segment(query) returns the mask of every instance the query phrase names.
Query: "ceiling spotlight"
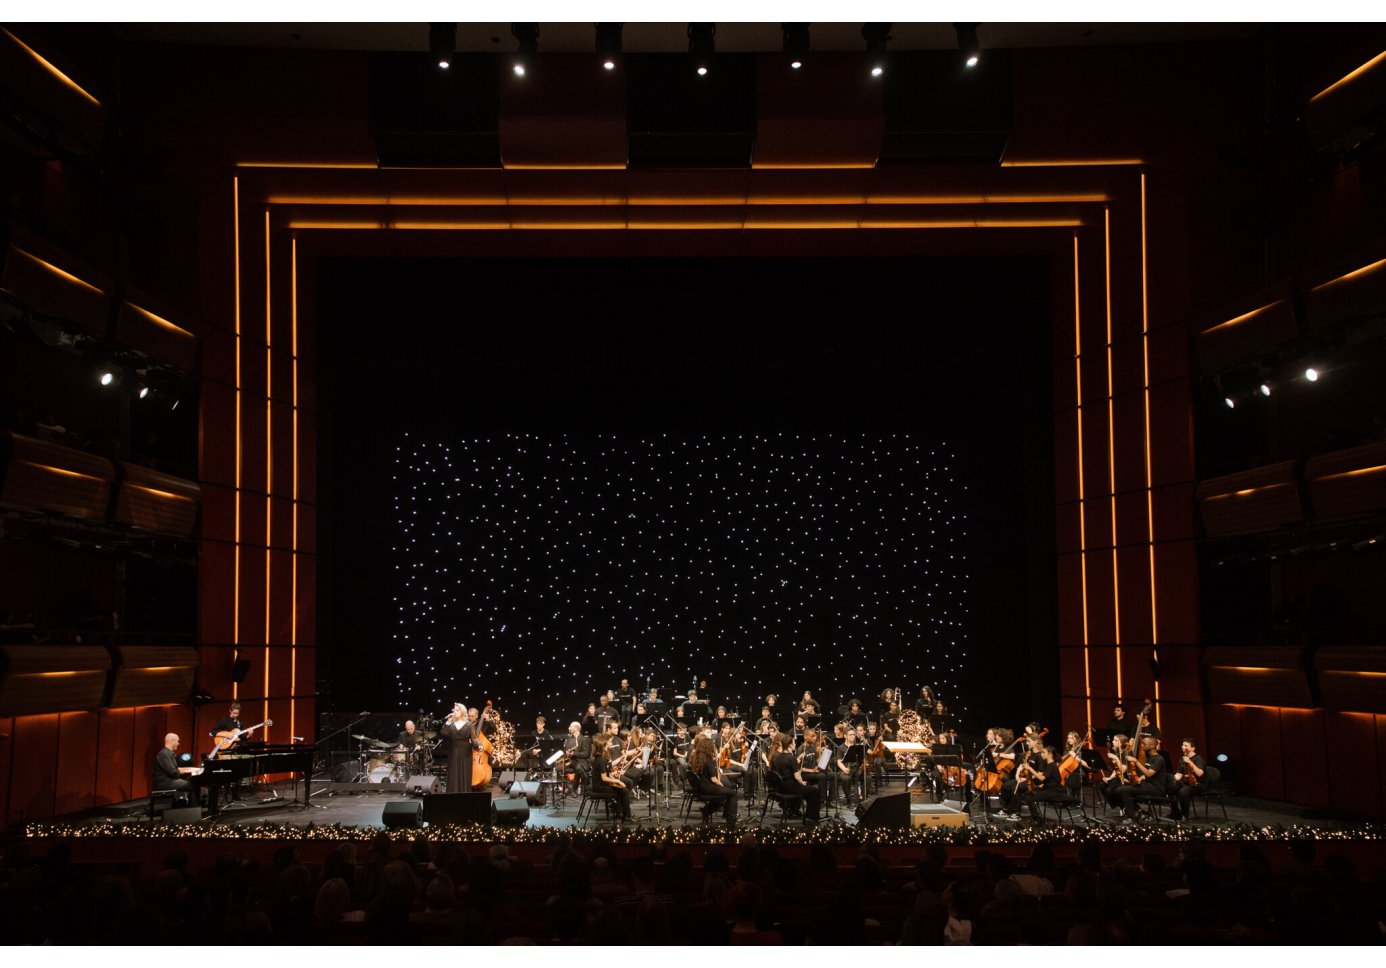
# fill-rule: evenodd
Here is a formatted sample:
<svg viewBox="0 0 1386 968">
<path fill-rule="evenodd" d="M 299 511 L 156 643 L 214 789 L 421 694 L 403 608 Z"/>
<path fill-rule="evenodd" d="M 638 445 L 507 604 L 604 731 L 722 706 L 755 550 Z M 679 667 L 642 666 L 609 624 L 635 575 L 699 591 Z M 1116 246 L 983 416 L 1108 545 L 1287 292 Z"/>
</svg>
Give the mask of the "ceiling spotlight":
<svg viewBox="0 0 1386 968">
<path fill-rule="evenodd" d="M 970 69 L 976 67 L 980 59 L 980 48 L 977 36 L 978 23 L 954 23 L 959 51 L 963 54 L 965 66 Z"/>
<path fill-rule="evenodd" d="M 146 385 L 141 385 L 138 390 L 138 395 L 139 399 L 146 399 L 150 392 L 150 388 Z"/>
<path fill-rule="evenodd" d="M 687 30 L 690 53 L 693 57 L 696 72 L 700 76 L 704 76 L 708 73 L 715 50 L 715 39 L 716 25 L 712 23 L 689 23 Z"/>
<path fill-rule="evenodd" d="M 516 76 L 525 76 L 528 61 L 536 54 L 538 49 L 539 27 L 538 23 L 512 23 L 511 32 L 518 42 L 516 59 L 513 64 L 513 71 Z"/>
<path fill-rule="evenodd" d="M 429 29 L 429 51 L 437 60 L 438 68 L 443 69 L 448 69 L 455 50 L 456 42 L 456 23 L 432 23 Z"/>
<path fill-rule="evenodd" d="M 99 381 L 102 386 L 110 386 L 114 381 L 114 372 L 107 370 L 101 373 L 99 377 Z"/>
<path fill-rule="evenodd" d="M 595 28 L 596 32 L 596 52 L 601 59 L 603 68 L 609 71 L 615 70 L 617 59 L 622 51 L 622 23 L 598 23 Z"/>
<path fill-rule="evenodd" d="M 1310 366 L 1305 369 L 1304 374 L 1305 378 L 1311 382 L 1315 382 L 1319 379 L 1320 373 L 1318 369 L 1312 366 Z"/>
<path fill-rule="evenodd" d="M 790 67 L 797 70 L 801 68 L 810 47 L 809 23 L 782 23 L 783 37 L 783 51 L 790 56 Z"/>
<path fill-rule="evenodd" d="M 1259 388 L 1262 395 L 1266 397 L 1270 396 L 1272 391 L 1270 385 L 1266 383 L 1261 383 Z"/>
<path fill-rule="evenodd" d="M 1235 400 L 1230 396 L 1226 396 L 1228 397 L 1224 397 L 1224 402 L 1228 409 L 1235 409 Z"/>
<path fill-rule="evenodd" d="M 886 50 L 892 24 L 888 23 L 868 23 L 863 26 L 861 34 L 865 40 L 871 76 L 876 77 L 882 76 L 885 70 Z"/>
</svg>

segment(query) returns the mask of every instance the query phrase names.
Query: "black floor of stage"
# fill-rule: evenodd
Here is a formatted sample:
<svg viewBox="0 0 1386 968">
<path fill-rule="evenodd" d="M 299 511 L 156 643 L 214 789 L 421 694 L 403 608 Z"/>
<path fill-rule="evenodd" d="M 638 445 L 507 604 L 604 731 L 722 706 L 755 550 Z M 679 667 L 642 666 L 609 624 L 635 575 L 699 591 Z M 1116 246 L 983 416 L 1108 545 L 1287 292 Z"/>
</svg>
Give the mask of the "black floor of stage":
<svg viewBox="0 0 1386 968">
<path fill-rule="evenodd" d="M 302 786 L 287 782 L 247 789 L 221 811 L 217 821 L 225 825 L 258 827 L 273 824 L 295 827 L 385 827 L 384 815 L 388 804 L 421 800 L 396 787 L 369 784 L 349 785 L 313 780 L 310 798 L 305 798 Z M 1203 806 L 1189 824 L 1195 826 L 1246 824 L 1256 828 L 1286 826 L 1336 828 L 1353 820 L 1294 805 L 1229 795 Z M 696 804 L 688 811 L 680 792 L 632 800 L 632 822 L 621 826 L 638 828 L 721 827 L 726 822 L 720 810 L 704 822 Z M 979 801 L 969 805 L 951 797 L 937 803 L 930 794 L 909 793 L 912 826 L 981 826 L 1014 827 L 1018 823 L 983 812 Z M 577 793 L 555 801 L 528 805 L 527 827 L 609 829 L 617 826 L 598 802 L 579 819 L 582 797 Z M 147 799 L 103 809 L 85 817 L 57 818 L 68 823 L 150 823 Z M 738 819 L 740 826 L 802 828 L 799 818 L 782 819 L 775 803 L 762 812 L 763 799 L 742 797 Z M 1116 813 L 1094 802 L 1092 792 L 1085 791 L 1084 808 L 1058 818 L 1064 824 L 1089 825 L 1117 824 Z M 824 808 L 821 823 L 858 824 L 857 804 L 842 803 Z M 521 803 L 493 785 L 488 792 L 493 799 Z M 903 785 L 882 788 L 881 795 L 906 792 Z M 180 815 L 176 822 L 188 823 L 187 814 Z"/>
</svg>

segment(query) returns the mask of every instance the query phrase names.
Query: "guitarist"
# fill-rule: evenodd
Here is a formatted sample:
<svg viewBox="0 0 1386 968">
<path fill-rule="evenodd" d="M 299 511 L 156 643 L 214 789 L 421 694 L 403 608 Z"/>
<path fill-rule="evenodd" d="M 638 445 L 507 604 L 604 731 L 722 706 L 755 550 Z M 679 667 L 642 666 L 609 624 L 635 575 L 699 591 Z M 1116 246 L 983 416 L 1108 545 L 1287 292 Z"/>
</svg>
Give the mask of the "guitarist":
<svg viewBox="0 0 1386 968">
<path fill-rule="evenodd" d="M 226 716 L 217 721 L 208 735 L 215 738 L 218 733 L 238 731 L 243 727 L 240 716 L 241 708 L 240 703 L 233 701 Z"/>
</svg>

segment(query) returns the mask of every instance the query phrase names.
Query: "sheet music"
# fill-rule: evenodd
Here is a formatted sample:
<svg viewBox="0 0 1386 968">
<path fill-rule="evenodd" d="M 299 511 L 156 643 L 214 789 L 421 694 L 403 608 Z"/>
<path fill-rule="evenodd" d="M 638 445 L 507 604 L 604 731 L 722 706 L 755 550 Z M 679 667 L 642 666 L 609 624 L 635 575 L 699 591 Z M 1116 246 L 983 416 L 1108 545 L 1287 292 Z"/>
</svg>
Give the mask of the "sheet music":
<svg viewBox="0 0 1386 968">
<path fill-rule="evenodd" d="M 545 761 L 545 766 L 551 766 L 563 756 L 564 750 L 560 748 Z"/>
<path fill-rule="evenodd" d="M 831 761 L 832 751 L 830 747 L 822 749 L 817 761 L 817 769 L 821 771 L 825 769 Z"/>
<path fill-rule="evenodd" d="M 652 747 L 646 746 L 643 750 L 638 767 L 643 770 L 646 769 L 652 751 Z"/>
</svg>

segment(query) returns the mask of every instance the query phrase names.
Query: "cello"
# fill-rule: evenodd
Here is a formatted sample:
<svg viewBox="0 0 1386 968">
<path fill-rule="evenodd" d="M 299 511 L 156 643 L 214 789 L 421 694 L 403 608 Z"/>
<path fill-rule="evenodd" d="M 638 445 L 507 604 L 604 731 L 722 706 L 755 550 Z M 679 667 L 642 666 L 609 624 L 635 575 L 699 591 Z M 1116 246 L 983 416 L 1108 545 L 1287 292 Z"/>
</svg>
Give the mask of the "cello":
<svg viewBox="0 0 1386 968">
<path fill-rule="evenodd" d="M 492 703 L 488 701 L 484 710 L 478 718 L 474 747 L 472 753 L 473 758 L 471 778 L 473 790 L 483 790 L 491 783 L 492 773 L 490 759 L 493 749 L 493 745 L 482 729 L 483 722 L 495 713 Z"/>
</svg>

